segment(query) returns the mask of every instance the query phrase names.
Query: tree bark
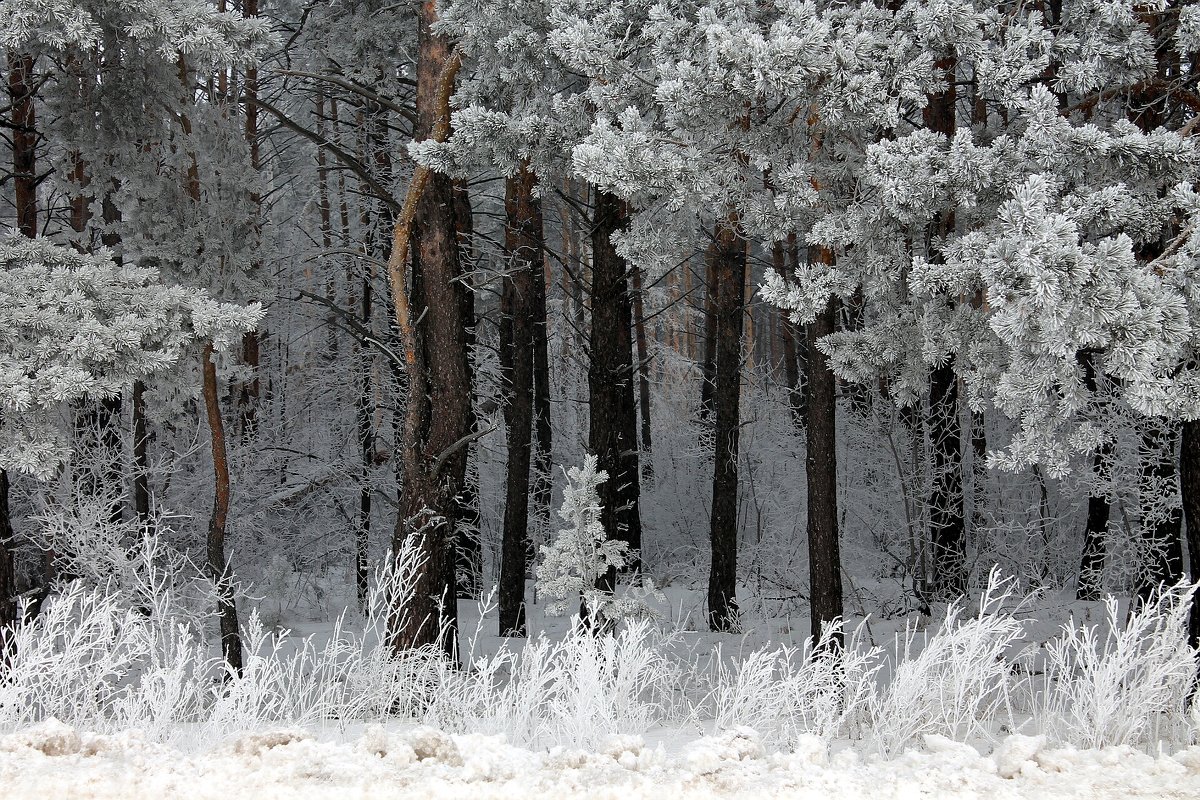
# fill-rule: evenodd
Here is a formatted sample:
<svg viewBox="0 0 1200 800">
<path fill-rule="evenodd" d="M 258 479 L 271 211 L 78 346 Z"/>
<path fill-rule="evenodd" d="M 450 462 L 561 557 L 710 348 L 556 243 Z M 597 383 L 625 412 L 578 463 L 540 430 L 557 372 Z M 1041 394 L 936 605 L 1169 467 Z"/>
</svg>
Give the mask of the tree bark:
<svg viewBox="0 0 1200 800">
<path fill-rule="evenodd" d="M 505 392 L 503 411 L 508 434 L 508 452 L 499 589 L 499 631 L 502 636 L 526 636 L 525 583 L 527 566 L 531 455 L 534 408 L 534 284 L 543 281 L 543 226 L 540 205 L 532 194 L 536 178 L 526 162 L 506 183 L 505 209 L 506 213 L 505 244 L 508 266 L 503 288 L 509 354 L 503 377 Z"/>
<path fill-rule="evenodd" d="M 632 285 L 633 317 L 637 357 L 639 413 L 640 428 L 641 465 L 643 477 L 648 481 L 653 479 L 652 442 L 652 435 L 650 413 L 650 391 L 648 345 L 645 327 L 642 276 L 641 267 L 631 267 L 630 274 Z"/>
<path fill-rule="evenodd" d="M 608 536 L 626 542 L 632 550 L 641 550 L 641 541 L 639 465 L 632 337 L 632 315 L 627 263 L 617 254 L 611 239 L 613 234 L 628 224 L 626 205 L 615 196 L 595 189 L 594 218 L 592 234 L 592 284 L 591 291 L 592 323 L 590 336 L 589 395 L 589 449 L 597 456 L 599 469 L 608 473 L 609 479 L 598 488 L 602 507 L 601 521 Z M 616 574 L 604 577 L 603 582 L 611 588 Z M 639 569 L 636 560 L 631 568 Z"/>
<path fill-rule="evenodd" d="M 1141 470 L 1139 489 L 1143 517 L 1140 527 L 1145 560 L 1139 569 L 1136 590 L 1137 597 L 1144 602 L 1153 592 L 1164 585 L 1171 586 L 1180 581 L 1183 575 L 1182 532 L 1182 520 L 1180 508 L 1168 508 L 1146 520 L 1146 510 L 1149 505 L 1166 500 L 1161 495 L 1169 487 L 1175 487 L 1179 479 L 1174 452 L 1177 427 L 1173 425 L 1164 430 L 1152 421 L 1142 438 Z"/>
<path fill-rule="evenodd" d="M 1185 421 L 1182 425 L 1180 464 L 1180 484 L 1184 514 L 1186 522 L 1190 577 L 1193 582 L 1200 580 L 1200 421 Z M 1189 618 L 1189 643 L 1192 648 L 1200 647 L 1200 602 L 1193 598 Z"/>
<path fill-rule="evenodd" d="M 203 392 L 209 427 L 214 474 L 214 502 L 208 530 L 207 545 L 208 573 L 216 588 L 222 655 L 229 669 L 240 677 L 243 668 L 242 649 L 236 604 L 233 592 L 231 571 L 226 560 L 225 547 L 226 525 L 230 502 L 230 484 L 224 425 L 219 404 L 217 378 L 211 342 L 205 346 L 202 354 Z"/>
<path fill-rule="evenodd" d="M 549 535 L 551 519 L 552 474 L 553 460 L 548 344 L 547 303 L 547 287 L 550 277 L 548 270 L 544 275 L 536 275 L 533 282 L 534 388 L 534 414 L 535 436 L 533 492 L 532 496 L 533 516 L 537 520 L 539 539 L 545 541 Z M 544 254 L 539 260 L 545 262 Z"/>
<path fill-rule="evenodd" d="M 708 622 L 713 631 L 735 631 L 739 625 L 736 597 L 738 530 L 737 526 L 742 344 L 745 299 L 744 290 L 747 260 L 746 243 L 738 235 L 739 221 L 735 213 L 717 230 L 717 247 L 714 256 L 714 310 L 716 338 L 713 399 L 715 412 L 714 469 L 710 523 L 711 560 L 708 587 Z"/>
<path fill-rule="evenodd" d="M 831 297 L 825 309 L 806 327 L 808 395 L 806 427 L 807 433 L 806 470 L 807 478 L 807 531 L 810 568 L 810 619 L 813 642 L 818 641 L 823 627 L 843 615 L 843 602 L 838 521 L 836 431 L 836 382 L 826 356 L 816 347 L 819 339 L 834 332 L 837 309 L 837 298 Z M 832 253 L 821 248 L 816 257 L 825 263 L 832 263 Z"/>
<path fill-rule="evenodd" d="M 950 600 L 965 594 L 967 586 L 964 507 L 962 487 L 961 428 L 958 415 L 958 383 L 950 361 L 932 370 L 930 381 L 930 431 L 934 470 L 930 500 L 930 534 L 935 595 L 941 599 Z"/>
<path fill-rule="evenodd" d="M 37 238 L 38 232 L 36 148 L 37 144 L 36 115 L 34 100 L 34 60 L 32 56 L 9 53 L 7 57 L 8 63 L 8 85 L 13 129 L 12 134 L 12 155 L 16 226 L 21 234 L 29 238 Z"/>
<path fill-rule="evenodd" d="M 453 186 L 448 177 L 417 167 L 395 227 L 388 267 L 397 325 L 402 337 L 409 389 L 399 449 L 402 478 L 398 518 L 393 539 L 394 552 L 411 540 L 422 560 L 408 607 L 392 607 L 388 627 L 390 644 L 397 651 L 437 644 L 457 663 L 457 607 L 453 545 L 456 503 L 465 479 L 467 445 L 471 439 L 471 380 L 467 355 L 467 323 L 458 283 L 461 273 L 453 210 Z M 436 21 L 435 0 L 422 0 L 418 25 L 417 112 L 414 140 L 445 140 L 449 133 L 449 100 L 460 61 L 444 38 L 433 34 L 429 27 Z M 413 245 L 412 290 L 406 288 L 410 239 Z"/>
<path fill-rule="evenodd" d="M 251 371 L 251 377 L 242 383 L 238 396 L 238 409 L 242 437 L 250 437 L 255 430 L 257 409 L 260 393 L 259 371 L 261 358 L 260 331 L 249 331 L 242 336 L 242 361 Z M 244 77 L 243 94 L 245 106 L 244 133 L 250 152 L 251 169 L 257 172 L 261 169 L 260 144 L 258 117 L 258 69 L 252 65 L 246 68 Z M 252 229 L 257 240 L 261 224 L 261 196 L 255 191 L 251 196 L 253 210 Z M 259 0 L 242 0 L 243 17 L 248 19 L 258 16 Z"/>
<path fill-rule="evenodd" d="M 470 445 L 466 455 L 468 464 L 462 489 L 456 500 L 456 522 L 454 537 L 458 597 L 468 599 L 477 598 L 482 583 L 483 557 L 480 535 L 480 519 L 478 491 L 478 465 L 474 458 L 475 446 Z M 465 257 L 473 265 L 475 259 L 472 255 L 474 230 L 473 212 L 469 193 L 465 182 L 458 182 L 453 189 L 454 224 L 461 257 Z M 466 326 L 466 349 L 468 357 L 475 347 L 477 322 L 474 293 L 469 274 L 465 272 L 462 278 L 457 284 L 462 311 Z M 474 429 L 477 423 L 474 411 L 474 390 L 472 390 L 471 409 L 469 429 Z"/>
<path fill-rule="evenodd" d="M 704 354 L 701 369 L 702 378 L 700 404 L 700 419 L 707 421 L 713 413 L 713 398 L 715 382 L 716 341 L 717 329 L 715 306 L 716 289 L 715 266 L 718 244 L 715 238 L 705 253 L 705 294 L 703 339 L 704 343 Z"/>
</svg>

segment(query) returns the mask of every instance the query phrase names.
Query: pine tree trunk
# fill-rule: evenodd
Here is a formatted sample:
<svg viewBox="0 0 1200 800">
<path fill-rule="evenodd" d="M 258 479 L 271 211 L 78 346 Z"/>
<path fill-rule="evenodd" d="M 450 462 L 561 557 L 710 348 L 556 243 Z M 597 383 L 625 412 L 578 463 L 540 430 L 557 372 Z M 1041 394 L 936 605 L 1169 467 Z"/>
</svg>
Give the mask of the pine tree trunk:
<svg viewBox="0 0 1200 800">
<path fill-rule="evenodd" d="M 653 479 L 652 438 L 650 411 L 650 391 L 648 345 L 645 327 L 642 276 L 641 267 L 631 267 L 630 274 L 632 285 L 633 314 L 636 348 L 638 362 L 639 406 L 641 463 L 643 477 L 648 481 Z"/>
<path fill-rule="evenodd" d="M 455 555 L 457 596 L 464 599 L 477 599 L 482 584 L 483 556 L 480 535 L 480 517 L 478 491 L 478 465 L 474 457 L 475 446 L 469 445 L 466 456 L 468 465 L 462 488 L 456 500 L 456 523 L 453 546 Z M 453 189 L 454 224 L 461 257 L 467 258 L 474 266 L 474 259 L 471 254 L 474 232 L 472 204 L 465 182 L 458 182 Z M 467 273 L 457 284 L 462 313 L 466 328 L 466 352 L 468 356 L 475 349 L 477 322 L 474 291 Z M 469 429 L 475 429 L 477 422 L 474 407 L 474 389 L 472 389 Z"/>
<path fill-rule="evenodd" d="M 403 340 L 409 390 L 399 450 L 402 474 L 399 510 L 392 546 L 397 553 L 406 542 L 414 542 L 421 561 L 408 607 L 393 607 L 389 622 L 389 641 L 396 651 L 437 644 L 457 663 L 457 591 L 453 548 L 457 503 L 465 481 L 467 446 L 471 440 L 472 384 L 467 351 L 468 332 L 459 282 L 462 276 L 454 215 L 453 184 L 448 177 L 417 167 L 401 214 L 397 219 L 388 267 L 397 321 Z M 413 140 L 443 139 L 449 134 L 449 99 L 459 64 L 446 39 L 429 30 L 436 19 L 435 0 L 422 0 L 418 27 L 417 114 Z M 412 290 L 405 290 L 410 233 L 412 242 Z"/>
<path fill-rule="evenodd" d="M 803 328 L 793 323 L 788 312 L 778 309 L 776 311 L 780 318 L 784 350 L 784 372 L 788 393 L 789 407 L 794 425 L 800 433 L 804 431 L 806 413 L 804 387 L 801 381 L 801 370 L 802 350 L 806 348 Z M 798 266 L 798 248 L 796 238 L 793 234 L 789 236 L 786 251 L 783 242 L 774 242 L 772 250 L 772 263 L 775 270 L 783 279 L 785 284 L 789 284 Z"/>
<path fill-rule="evenodd" d="M 617 254 L 611 239 L 613 234 L 628 224 L 625 204 L 610 193 L 595 190 L 595 215 L 592 234 L 592 267 L 589 387 L 589 449 L 597 456 L 599 469 L 608 473 L 609 479 L 598 488 L 602 507 L 601 521 L 608 536 L 626 542 L 631 549 L 640 550 L 641 542 L 639 463 L 634 378 L 631 301 L 625 260 Z M 604 582 L 611 587 L 616 575 L 608 575 Z"/>
<path fill-rule="evenodd" d="M 532 194 L 536 178 L 526 163 L 520 171 L 506 181 L 505 208 L 506 212 L 505 247 L 508 263 L 503 289 L 510 352 L 503 379 L 505 394 L 503 408 L 508 434 L 508 452 L 499 590 L 499 631 L 502 636 L 526 636 L 525 588 L 528 548 L 531 451 L 533 434 L 534 396 L 534 284 L 543 281 L 543 229 L 540 205 Z"/>
<path fill-rule="evenodd" d="M 38 234 L 36 149 L 37 144 L 36 117 L 34 98 L 35 81 L 33 72 L 34 61 L 32 56 L 9 53 L 7 57 L 9 98 L 11 104 L 13 181 L 16 218 L 16 226 L 20 233 L 29 238 L 36 238 Z"/>
<path fill-rule="evenodd" d="M 929 425 L 933 458 L 933 479 L 929 504 L 934 592 L 939 599 L 951 600 L 966 593 L 967 579 L 962 481 L 961 430 L 958 414 L 958 383 L 952 366 L 949 362 L 932 370 L 930 381 L 930 416 Z"/>
<path fill-rule="evenodd" d="M 1176 486 L 1179 479 L 1174 452 L 1177 426 L 1173 425 L 1164 429 L 1152 420 L 1142 437 L 1142 458 L 1139 490 L 1143 517 L 1140 527 L 1145 560 L 1139 569 L 1136 590 L 1137 597 L 1144 602 L 1162 585 L 1172 586 L 1183 578 L 1181 513 L 1179 508 L 1168 508 L 1146 519 L 1147 507 L 1165 500 L 1160 494 L 1168 488 Z"/>
<path fill-rule="evenodd" d="M 533 285 L 534 385 L 534 413 L 535 435 L 533 493 L 532 498 L 533 516 L 537 521 L 540 541 L 545 541 L 549 535 L 551 520 L 551 509 L 553 454 L 548 347 L 547 287 L 551 276 L 547 274 L 535 276 Z M 544 255 L 539 261 L 545 261 Z"/>
<path fill-rule="evenodd" d="M 738 467 L 740 432 L 740 394 L 743 326 L 745 302 L 746 244 L 737 234 L 738 218 L 734 214 L 717 230 L 717 250 L 714 254 L 714 310 L 716 343 L 713 400 L 715 409 L 714 468 L 710 522 L 711 559 L 708 586 L 708 622 L 713 631 L 736 631 L 739 623 L 736 599 L 738 524 Z"/>
<path fill-rule="evenodd" d="M 260 331 L 249 331 L 242 336 L 242 361 L 251 371 L 250 379 L 242 383 L 238 396 L 238 408 L 241 435 L 248 438 L 255 430 L 257 409 L 260 393 L 259 371 L 261 358 Z M 245 103 L 244 134 L 250 150 L 251 169 L 257 172 L 261 169 L 260 144 L 258 117 L 258 69 L 251 65 L 245 70 L 243 92 Z M 251 196 L 253 218 L 250 223 L 257 239 L 261 225 L 261 198 L 256 191 Z M 242 7 L 243 17 L 250 19 L 258 16 L 259 0 L 243 0 Z"/>
<path fill-rule="evenodd" d="M 141 527 L 148 528 L 151 523 L 151 509 L 149 479 L 150 470 L 148 453 L 150 438 L 146 423 L 145 388 L 143 381 L 136 381 L 132 393 L 133 462 L 134 460 L 133 491 L 134 511 Z"/>
<path fill-rule="evenodd" d="M 1193 582 L 1200 580 L 1200 421 L 1187 421 L 1182 423 L 1180 463 L 1180 484 L 1183 509 L 1186 522 L 1190 577 Z M 1189 618 L 1189 643 L 1192 648 L 1200 647 L 1200 602 L 1193 598 Z"/>
<path fill-rule="evenodd" d="M 823 627 L 844 614 L 838 525 L 836 427 L 836 396 L 835 379 L 826 357 L 816 346 L 820 338 L 834 332 L 837 309 L 837 299 L 831 297 L 825 309 L 806 327 L 808 395 L 806 427 L 807 433 L 806 470 L 807 478 L 807 532 L 810 567 L 810 608 L 811 636 L 817 642 Z M 826 263 L 832 263 L 831 253 L 822 249 L 818 255 Z"/>
<path fill-rule="evenodd" d="M 359 499 L 358 519 L 355 528 L 355 574 L 356 596 L 360 610 L 367 610 L 369 583 L 369 548 L 372 508 L 372 490 L 370 482 L 370 473 L 375 461 L 375 434 L 371 411 L 372 404 L 370 359 L 366 356 L 365 347 L 360 346 L 356 361 L 359 365 L 359 389 L 355 404 L 357 435 L 360 454 Z M 362 280 L 359 313 L 361 323 L 369 330 L 371 323 L 373 299 L 372 284 L 368 276 Z"/>
<path fill-rule="evenodd" d="M 212 345 L 207 343 L 202 354 L 203 393 L 210 432 L 214 477 L 214 502 L 208 530 L 207 545 L 208 571 L 217 593 L 219 623 L 223 658 L 231 671 L 240 676 L 243 668 L 242 649 L 237 612 L 232 583 L 232 575 L 226 560 L 225 543 L 227 517 L 230 506 L 230 484 L 224 426 L 219 405 L 218 388 Z"/>
<path fill-rule="evenodd" d="M 705 260 L 705 284 L 704 327 L 703 331 L 704 353 L 701 369 L 702 380 L 699 412 L 701 420 L 708 420 L 713 413 L 713 398 L 715 382 L 716 343 L 717 327 L 715 306 L 716 288 L 715 266 L 718 245 L 715 238 L 706 251 Z"/>
</svg>

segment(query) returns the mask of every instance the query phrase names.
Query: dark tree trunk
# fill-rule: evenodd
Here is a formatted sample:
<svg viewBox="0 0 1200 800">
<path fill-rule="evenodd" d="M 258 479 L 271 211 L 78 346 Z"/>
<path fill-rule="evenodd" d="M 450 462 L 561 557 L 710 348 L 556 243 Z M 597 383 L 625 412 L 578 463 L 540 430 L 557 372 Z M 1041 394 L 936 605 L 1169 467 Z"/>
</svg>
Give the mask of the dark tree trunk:
<svg viewBox="0 0 1200 800">
<path fill-rule="evenodd" d="M 212 347 L 209 343 L 204 349 L 202 357 L 203 391 L 210 433 L 215 483 L 213 509 L 209 524 L 207 542 L 207 565 L 210 578 L 216 587 L 219 623 L 223 658 L 231 671 L 240 676 L 243 668 L 242 649 L 235 598 L 233 593 L 232 576 L 226 560 L 225 547 L 226 524 L 230 503 L 230 484 L 224 426 L 219 405 L 217 380 Z"/>
<path fill-rule="evenodd" d="M 589 387 L 589 449 L 597 456 L 599 469 L 608 473 L 609 479 L 598 488 L 602 507 L 601 521 L 608 536 L 627 542 L 631 549 L 640 550 L 641 541 L 639 465 L 632 337 L 632 314 L 626 262 L 617 254 L 611 239 L 613 234 L 628 224 L 625 204 L 613 195 L 595 189 L 595 216 L 592 233 L 592 267 Z M 616 576 L 611 574 L 605 581 L 610 585 Z"/>
<path fill-rule="evenodd" d="M 150 438 L 146 422 L 146 410 L 144 394 L 145 387 L 142 381 L 136 381 L 133 387 L 132 397 L 133 457 L 134 464 L 133 487 L 134 511 L 141 527 L 148 528 L 151 524 L 151 507 L 149 481 L 149 458 L 148 454 Z"/>
<path fill-rule="evenodd" d="M 1180 459 L 1180 481 L 1183 509 L 1186 521 L 1190 576 L 1192 582 L 1200 580 L 1200 421 L 1187 421 L 1182 424 L 1182 435 Z M 1189 619 L 1189 643 L 1193 648 L 1200 647 L 1200 602 L 1193 598 Z"/>
<path fill-rule="evenodd" d="M 448 177 L 417 167 L 394 232 L 394 243 L 388 266 L 398 327 L 403 338 L 409 390 L 399 450 L 402 475 L 399 510 L 393 541 L 395 552 L 412 540 L 422 561 L 407 608 L 393 607 L 389 623 L 389 640 L 396 651 L 437 644 L 457 663 L 457 593 L 453 547 L 457 505 L 465 481 L 467 446 L 471 440 L 472 385 L 467 348 L 469 322 L 464 315 L 459 254 L 453 207 L 453 185 Z M 422 0 L 418 29 L 416 142 L 431 138 L 442 140 L 449 134 L 449 100 L 459 62 L 446 39 L 430 32 L 436 19 L 435 0 Z M 412 290 L 405 290 L 410 233 L 413 245 Z"/>
<path fill-rule="evenodd" d="M 369 546 L 373 500 L 369 474 L 375 462 L 375 434 L 371 411 L 371 360 L 366 354 L 366 347 L 361 347 L 356 359 L 359 365 L 359 389 L 355 403 L 357 434 L 360 455 L 359 498 L 359 509 L 354 541 L 356 594 L 360 609 L 367 610 L 369 583 Z M 369 330 L 371 323 L 373 299 L 372 284 L 368 276 L 361 281 L 361 293 L 359 314 L 361 323 Z"/>
<path fill-rule="evenodd" d="M 1164 585 L 1171 586 L 1181 580 L 1183 575 L 1182 534 L 1182 520 L 1180 508 L 1167 508 L 1145 519 L 1147 507 L 1165 502 L 1163 493 L 1176 486 L 1179 479 L 1174 452 L 1177 427 L 1162 428 L 1153 420 L 1142 439 L 1142 463 L 1139 490 L 1144 517 L 1141 523 L 1142 546 L 1145 560 L 1139 569 L 1136 591 L 1137 597 L 1144 602 L 1153 592 Z"/>
<path fill-rule="evenodd" d="M 1112 443 L 1104 442 L 1094 455 L 1092 465 L 1093 479 L 1097 485 L 1089 495 L 1082 553 L 1077 588 L 1077 600 L 1100 600 L 1106 555 L 1105 537 L 1110 516 L 1110 504 L 1105 492 L 1099 491 L 1107 460 L 1111 459 L 1113 448 Z M 1090 393 L 1095 393 L 1097 389 L 1094 354 L 1090 352 L 1084 352 L 1078 357 L 1084 369 L 1084 383 Z"/>
<path fill-rule="evenodd" d="M 526 164 L 521 170 L 507 180 L 505 203 L 506 216 L 505 243 L 508 266 L 503 289 L 509 355 L 504 370 L 504 415 L 508 433 L 508 452 L 499 590 L 499 631 L 502 636 L 526 636 L 525 585 L 527 564 L 531 453 L 533 433 L 534 369 L 534 284 L 543 280 L 543 227 L 540 206 L 533 194 L 536 178 Z"/>
<path fill-rule="evenodd" d="M 251 371 L 250 379 L 242 383 L 238 395 L 238 408 L 241 435 L 246 438 L 253 434 L 256 424 L 257 407 L 260 394 L 260 384 L 258 376 L 261 358 L 260 334 L 257 330 L 243 334 L 242 349 L 242 361 Z M 261 168 L 258 96 L 258 69 L 251 64 L 245 71 L 243 88 L 244 108 L 244 134 L 250 150 L 251 169 L 257 172 Z M 255 191 L 250 197 L 253 207 L 251 225 L 257 240 L 261 224 L 261 197 Z M 242 0 L 242 11 L 245 18 L 258 17 L 259 0 Z"/>
<path fill-rule="evenodd" d="M 801 376 L 802 361 L 805 361 L 806 343 L 804 339 L 804 329 L 793 322 L 788 312 L 777 309 L 781 322 L 784 351 L 784 372 L 788 393 L 789 406 L 794 424 L 799 431 L 804 432 L 806 411 L 804 387 Z M 775 270 L 783 279 L 785 283 L 789 283 L 798 266 L 799 255 L 796 237 L 793 233 L 789 236 L 786 248 L 782 242 L 775 242 L 772 249 L 772 263 Z"/>
<path fill-rule="evenodd" d="M 459 598 L 477 598 L 482 581 L 482 550 L 480 538 L 480 519 L 478 491 L 478 467 L 473 455 L 475 447 L 470 445 L 466 455 L 468 465 L 462 488 L 456 499 L 456 524 L 454 534 L 457 594 Z M 474 230 L 471 200 L 465 183 L 457 183 L 453 189 L 454 222 L 461 258 L 466 258 L 473 268 L 475 262 L 472 253 Z M 468 272 L 464 271 L 463 277 L 457 284 L 462 313 L 466 326 L 466 357 L 475 349 L 477 323 L 474 292 Z M 474 411 L 474 389 L 472 389 L 469 429 L 474 429 L 477 423 Z"/>
<path fill-rule="evenodd" d="M 36 149 L 37 139 L 34 98 L 35 82 L 33 73 L 34 61 L 32 56 L 9 53 L 8 58 L 8 87 L 11 106 L 13 181 L 17 229 L 27 238 L 35 238 L 38 234 Z"/>
<path fill-rule="evenodd" d="M 548 274 L 535 275 L 533 285 L 534 387 L 534 415 L 535 435 L 533 492 L 532 496 L 533 514 L 538 524 L 540 537 L 543 541 L 549 536 L 551 517 L 552 471 L 553 462 L 550 389 L 548 350 L 547 299 Z M 538 260 L 545 261 L 544 256 Z"/>
<path fill-rule="evenodd" d="M 738 609 L 735 597 L 738 532 L 737 524 L 742 340 L 745 299 L 746 243 L 738 235 L 736 214 L 731 216 L 717 231 L 717 247 L 714 259 L 714 315 L 716 322 L 716 344 L 713 400 L 715 408 L 714 469 L 710 523 L 711 560 L 708 587 L 708 622 L 713 631 L 732 631 L 738 628 Z"/>
<path fill-rule="evenodd" d="M 817 349 L 819 339 L 834 332 L 837 309 L 837 298 L 830 298 L 828 305 L 806 328 L 808 395 L 806 427 L 807 431 L 806 471 L 807 479 L 807 531 L 810 566 L 810 610 L 811 632 L 814 642 L 818 640 L 823 626 L 843 615 L 843 599 L 838 525 L 836 433 L 836 402 L 835 379 L 826 356 Z M 817 256 L 832 264 L 831 254 L 823 250 Z"/>
<path fill-rule="evenodd" d="M 1076 595 L 1079 600 L 1100 600 L 1106 555 L 1105 537 L 1110 517 L 1110 504 L 1106 496 L 1093 490 L 1088 499 L 1087 514 Z M 1111 445 L 1106 445 L 1093 456 L 1092 472 L 1098 480 L 1103 468 L 1105 456 L 1111 452 Z"/>
<path fill-rule="evenodd" d="M 648 482 L 653 479 L 652 443 L 652 435 L 650 413 L 650 391 L 648 345 L 645 327 L 642 276 L 640 267 L 631 267 L 630 272 L 632 287 L 633 313 L 639 383 L 639 407 L 641 462 L 642 474 Z"/>
<path fill-rule="evenodd" d="M 951 600 L 966 593 L 967 579 L 962 481 L 961 430 L 958 414 L 958 390 L 957 379 L 951 363 L 947 363 L 932 370 L 930 381 L 930 433 L 933 456 L 933 478 L 929 505 L 934 593 L 940 599 Z"/>
<path fill-rule="evenodd" d="M 713 398 L 715 382 L 716 342 L 717 327 L 715 307 L 716 288 L 715 281 L 715 267 L 718 245 L 715 238 L 707 250 L 705 257 L 705 294 L 703 339 L 704 343 L 704 353 L 701 372 L 702 376 L 700 404 L 700 420 L 708 420 L 713 413 Z"/>
</svg>

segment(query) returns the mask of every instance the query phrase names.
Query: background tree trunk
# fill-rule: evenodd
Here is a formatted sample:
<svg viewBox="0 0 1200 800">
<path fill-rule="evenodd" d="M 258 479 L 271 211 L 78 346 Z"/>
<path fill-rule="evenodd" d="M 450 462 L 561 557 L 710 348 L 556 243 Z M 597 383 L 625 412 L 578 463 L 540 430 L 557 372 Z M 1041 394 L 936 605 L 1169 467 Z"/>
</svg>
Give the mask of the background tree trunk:
<svg viewBox="0 0 1200 800">
<path fill-rule="evenodd" d="M 817 349 L 818 339 L 834 332 L 837 309 L 836 298 L 831 297 L 825 310 L 806 326 L 808 394 L 806 427 L 807 433 L 806 469 L 807 479 L 807 531 L 809 555 L 811 636 L 817 641 L 824 625 L 843 615 L 843 601 L 838 523 L 836 431 L 836 380 L 829 366 L 827 357 Z M 822 249 L 817 257 L 832 264 L 832 254 Z"/>
<path fill-rule="evenodd" d="M 731 214 L 727 222 L 719 228 L 714 264 L 714 314 L 716 322 L 716 344 L 713 399 L 715 408 L 714 469 L 710 523 L 711 560 L 708 587 L 708 619 L 713 631 L 732 631 L 738 628 L 738 613 L 736 599 L 738 524 L 738 468 L 740 429 L 740 400 L 742 341 L 745 299 L 746 244 L 737 233 L 738 217 Z"/>
<path fill-rule="evenodd" d="M 1200 580 L 1200 421 L 1186 421 L 1182 425 L 1180 464 L 1180 481 L 1184 513 L 1186 521 L 1190 577 L 1191 582 Z M 1189 643 L 1193 648 L 1200 647 L 1200 601 L 1193 597 L 1189 619 Z"/>
<path fill-rule="evenodd" d="M 504 374 L 505 394 L 503 408 L 508 434 L 508 452 L 499 590 L 499 631 L 502 636 L 526 636 L 525 589 L 528 548 L 531 451 L 533 434 L 534 368 L 534 284 L 543 280 L 543 230 L 540 206 L 533 196 L 535 177 L 527 164 L 506 181 L 506 208 L 505 247 L 508 263 L 503 289 L 510 353 Z"/>
<path fill-rule="evenodd" d="M 214 474 L 214 502 L 208 530 L 207 551 L 209 576 L 216 588 L 222 655 L 230 670 L 240 676 L 243 668 L 242 649 L 236 604 L 233 592 L 232 575 L 226 560 L 225 549 L 226 524 L 230 505 L 230 483 L 224 425 L 219 405 L 218 388 L 212 344 L 205 345 L 202 356 L 203 392 L 209 427 Z"/>
<path fill-rule="evenodd" d="M 632 339 L 632 315 L 627 263 L 616 252 L 610 236 L 628 224 L 626 206 L 616 196 L 594 189 L 594 218 L 592 236 L 592 324 L 590 337 L 589 396 L 589 449 L 597 456 L 599 469 L 606 471 L 610 478 L 598 488 L 603 511 L 601 521 L 608 536 L 627 542 L 631 549 L 640 550 L 641 542 L 639 464 Z M 610 586 L 615 579 L 614 574 L 604 580 Z"/>
</svg>

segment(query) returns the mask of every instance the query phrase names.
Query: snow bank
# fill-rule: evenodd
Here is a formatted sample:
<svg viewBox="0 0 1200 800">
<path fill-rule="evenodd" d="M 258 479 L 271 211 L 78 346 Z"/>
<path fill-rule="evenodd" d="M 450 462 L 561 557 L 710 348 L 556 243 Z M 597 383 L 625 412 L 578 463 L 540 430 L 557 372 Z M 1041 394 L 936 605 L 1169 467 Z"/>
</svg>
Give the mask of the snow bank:
<svg viewBox="0 0 1200 800">
<path fill-rule="evenodd" d="M 1188 798 L 1200 796 L 1200 746 L 1171 755 L 1150 756 L 1126 746 L 1092 750 L 1048 749 L 1042 737 L 1013 736 L 1001 742 L 990 756 L 939 736 L 928 736 L 921 749 L 909 749 L 891 760 L 844 750 L 830 757 L 806 740 L 792 753 L 767 754 L 753 729 L 741 728 L 686 744 L 675 754 L 647 747 L 639 736 L 613 736 L 596 752 L 559 747 L 537 752 L 508 745 L 501 736 L 451 735 L 426 727 L 401 732 L 372 725 L 358 739 L 322 742 L 295 728 L 249 734 L 208 753 L 188 754 L 148 742 L 135 732 L 106 736 L 81 732 L 53 719 L 27 730 L 0 738 L 0 785 L 6 798 L 72 797 L 82 800 L 184 797 L 202 799 L 240 796 L 302 800 L 306 798 L 515 798 L 617 798 L 633 800 L 667 797 L 846 798 L 1086 798 L 1090 800 L 1131 797 Z"/>
</svg>

